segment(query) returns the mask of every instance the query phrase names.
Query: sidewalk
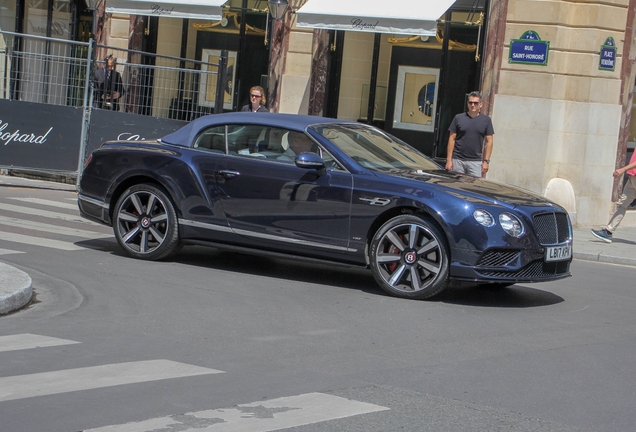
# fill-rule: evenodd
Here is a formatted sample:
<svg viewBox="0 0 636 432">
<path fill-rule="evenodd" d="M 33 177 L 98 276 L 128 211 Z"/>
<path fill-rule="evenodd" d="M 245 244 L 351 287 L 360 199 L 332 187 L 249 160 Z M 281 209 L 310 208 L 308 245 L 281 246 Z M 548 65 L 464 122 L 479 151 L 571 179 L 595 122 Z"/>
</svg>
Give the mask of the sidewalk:
<svg viewBox="0 0 636 432">
<path fill-rule="evenodd" d="M 573 229 L 573 253 L 575 259 L 636 266 L 636 226 L 621 226 L 616 231 L 613 236 L 613 242 L 610 244 L 603 242 L 592 235 L 590 231 L 590 227 L 578 227 Z M 601 228 L 601 226 L 596 226 L 595 229 Z"/>
<path fill-rule="evenodd" d="M 621 226 L 614 235 L 613 243 L 609 244 L 602 242 L 592 235 L 589 227 L 578 227 L 573 230 L 574 241 L 573 246 L 573 254 L 575 259 L 625 265 L 636 266 L 636 226 Z M 31 278 L 24 272 L 6 264 L 0 262 L 0 315 L 5 314 L 22 307 L 30 301 L 32 295 Z M 76 190 L 75 185 L 0 175 L 0 187 L 5 186 L 74 191 Z"/>
</svg>

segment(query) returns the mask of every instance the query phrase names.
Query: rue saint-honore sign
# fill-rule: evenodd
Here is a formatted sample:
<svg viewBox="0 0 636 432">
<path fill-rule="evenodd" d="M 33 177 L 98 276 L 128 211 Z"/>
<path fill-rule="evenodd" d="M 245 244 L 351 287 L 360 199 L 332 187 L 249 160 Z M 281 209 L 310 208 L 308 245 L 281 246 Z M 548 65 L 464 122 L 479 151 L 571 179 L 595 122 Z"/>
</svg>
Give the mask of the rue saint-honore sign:
<svg viewBox="0 0 636 432">
<path fill-rule="evenodd" d="M 601 47 L 600 51 L 599 66 L 599 70 L 613 71 L 615 70 L 616 52 L 617 51 L 615 43 L 613 37 L 608 37 L 605 42 Z"/>
<path fill-rule="evenodd" d="M 532 30 L 528 30 L 518 39 L 512 39 L 510 44 L 509 57 L 509 63 L 527 64 L 534 65 L 540 65 L 544 66 L 548 64 L 549 41 L 542 41 L 537 33 Z"/>
</svg>

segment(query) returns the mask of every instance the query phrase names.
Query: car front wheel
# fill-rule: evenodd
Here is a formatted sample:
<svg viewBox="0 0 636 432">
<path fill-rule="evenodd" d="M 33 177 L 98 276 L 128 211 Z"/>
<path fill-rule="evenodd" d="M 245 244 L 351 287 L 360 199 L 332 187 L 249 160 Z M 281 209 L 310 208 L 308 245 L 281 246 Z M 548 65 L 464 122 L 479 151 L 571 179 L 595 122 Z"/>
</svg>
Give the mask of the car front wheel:
<svg viewBox="0 0 636 432">
<path fill-rule="evenodd" d="M 146 260 L 157 260 L 166 258 L 175 253 L 179 250 L 179 237 L 176 212 L 171 201 L 165 192 L 156 186 L 148 184 L 138 184 L 125 191 L 119 199 L 115 208 L 113 226 L 115 236 L 118 242 L 127 254 L 133 257 Z"/>
<path fill-rule="evenodd" d="M 388 221 L 376 232 L 371 243 L 370 254 L 371 270 L 376 281 L 384 291 L 391 295 L 404 298 L 424 299 L 435 295 L 446 289 L 448 278 L 449 259 L 445 239 L 433 224 L 415 215 L 403 215 L 392 218 Z"/>
</svg>

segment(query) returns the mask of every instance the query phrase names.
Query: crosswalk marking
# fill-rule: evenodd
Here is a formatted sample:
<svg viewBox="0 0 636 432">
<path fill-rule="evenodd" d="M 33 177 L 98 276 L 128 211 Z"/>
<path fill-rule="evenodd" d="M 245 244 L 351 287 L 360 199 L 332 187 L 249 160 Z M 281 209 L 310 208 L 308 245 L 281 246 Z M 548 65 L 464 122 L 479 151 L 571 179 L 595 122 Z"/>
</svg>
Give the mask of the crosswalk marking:
<svg viewBox="0 0 636 432">
<path fill-rule="evenodd" d="M 0 248 L 0 255 L 6 255 L 10 254 L 25 253 L 21 251 L 10 250 L 8 249 L 4 249 Z"/>
<path fill-rule="evenodd" d="M 68 236 L 83 239 L 111 239 L 113 235 L 85 229 L 58 226 L 53 223 L 46 223 L 30 220 L 26 217 L 16 217 L 0 214 L 0 241 L 24 244 L 59 250 L 72 251 L 86 250 L 86 247 L 77 245 L 72 241 L 66 241 L 32 235 L 8 232 L 8 229 L 2 230 L 3 227 L 13 227 L 53 234 L 55 236 Z M 55 220 L 76 223 L 80 223 L 85 227 L 103 227 L 99 224 L 82 218 L 78 214 L 77 204 L 60 202 L 50 200 L 35 198 L 7 197 L 8 199 L 27 203 L 45 205 L 58 208 L 76 210 L 76 214 L 72 214 L 33 208 L 26 206 L 13 204 L 5 202 L 0 202 L 0 211 L 25 214 L 32 218 L 37 217 L 43 217 Z M 24 253 L 12 249 L 0 249 L 0 255 L 4 255 L 16 253 Z"/>
<path fill-rule="evenodd" d="M 29 203 L 33 204 L 37 204 L 55 207 L 73 210 L 78 210 L 78 204 L 69 204 L 61 202 L 43 199 L 36 198 L 16 197 L 10 197 L 10 199 Z"/>
<path fill-rule="evenodd" d="M 274 431 L 389 410 L 387 407 L 322 393 L 316 392 L 243 404 L 225 409 L 212 409 L 166 416 L 135 422 L 110 425 L 84 430 L 84 432 L 145 432 L 156 430 L 191 432 L 261 432 Z M 0 402 L 86 390 L 93 390 L 115 386 L 223 373 L 219 370 L 162 359 L 111 364 L 5 377 L 0 377 Z M 59 338 L 25 333 L 0 336 L 0 352 L 77 344 L 81 342 Z"/>
<path fill-rule="evenodd" d="M 74 222 L 79 222 L 88 224 L 99 225 L 82 218 L 78 215 L 72 215 L 63 213 L 55 212 L 44 210 L 21 206 L 5 203 L 0 203 L 0 210 L 19 213 L 23 214 L 27 214 L 31 216 L 38 216 Z"/>
<path fill-rule="evenodd" d="M 26 333 L 24 334 L 20 334 L 4 336 L 0 336 L 0 352 L 5 351 L 10 351 L 30 349 L 44 347 L 48 347 L 81 343 L 75 341 Z"/>
<path fill-rule="evenodd" d="M 116 386 L 120 385 L 194 376 L 223 373 L 222 371 L 166 360 L 149 360 L 80 368 L 0 378 L 0 402 L 25 398 Z"/>
<path fill-rule="evenodd" d="M 25 235 L 14 233 L 0 232 L 0 240 L 37 246 L 45 247 L 54 249 L 70 251 L 81 250 L 85 250 L 86 248 L 72 244 L 74 243 Z"/>
<path fill-rule="evenodd" d="M 43 223 L 21 219 L 8 217 L 0 216 L 0 225 L 14 226 L 16 227 L 39 231 L 47 232 L 90 239 L 95 239 L 113 237 L 113 234 L 104 234 L 96 232 L 66 227 Z"/>
<path fill-rule="evenodd" d="M 301 395 L 239 405 L 236 408 L 209 410 L 157 418 L 139 422 L 108 426 L 87 430 L 83 432 L 137 432 L 157 430 L 170 430 L 186 432 L 214 432 L 218 431 L 229 432 L 262 432 L 273 431 L 342 418 L 388 410 L 389 408 L 368 403 L 356 401 L 322 393 L 310 393 Z"/>
</svg>

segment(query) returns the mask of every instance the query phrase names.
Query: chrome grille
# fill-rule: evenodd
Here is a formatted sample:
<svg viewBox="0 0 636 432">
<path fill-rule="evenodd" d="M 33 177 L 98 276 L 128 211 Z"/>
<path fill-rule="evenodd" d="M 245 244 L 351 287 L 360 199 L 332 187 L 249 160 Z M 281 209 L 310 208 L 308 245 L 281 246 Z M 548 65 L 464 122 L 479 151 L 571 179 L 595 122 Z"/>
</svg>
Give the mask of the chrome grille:
<svg viewBox="0 0 636 432">
<path fill-rule="evenodd" d="M 502 267 L 507 265 L 514 260 L 519 256 L 519 250 L 496 249 L 492 249 L 485 252 L 480 259 L 477 265 L 479 266 L 492 267 Z"/>
<path fill-rule="evenodd" d="M 566 242 L 570 237 L 570 226 L 567 214 L 565 213 L 543 213 L 533 217 L 536 232 L 541 244 L 544 245 L 556 244 Z"/>
</svg>

